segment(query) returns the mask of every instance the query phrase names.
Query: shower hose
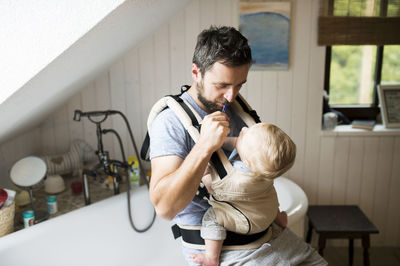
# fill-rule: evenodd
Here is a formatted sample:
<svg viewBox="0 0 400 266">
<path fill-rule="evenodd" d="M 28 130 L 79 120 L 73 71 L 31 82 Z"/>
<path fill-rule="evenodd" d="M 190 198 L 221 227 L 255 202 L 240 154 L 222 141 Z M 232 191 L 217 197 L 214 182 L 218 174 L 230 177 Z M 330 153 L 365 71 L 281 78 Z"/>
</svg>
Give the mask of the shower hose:
<svg viewBox="0 0 400 266">
<path fill-rule="evenodd" d="M 151 228 L 151 227 L 154 223 L 156 217 L 156 213 L 153 207 L 153 216 L 151 221 L 148 226 L 142 229 L 138 229 L 135 225 L 133 221 L 131 209 L 131 201 L 130 197 L 131 191 L 131 181 L 129 177 L 126 179 L 128 179 L 127 186 L 128 184 L 127 197 L 128 208 L 129 220 L 131 225 L 134 230 L 139 233 L 145 232 Z M 132 144 L 135 152 L 139 160 L 139 167 L 142 178 L 145 182 L 148 189 L 149 189 L 149 181 L 148 181 L 146 176 L 142 165 L 140 162 L 138 150 L 135 142 L 131 128 L 129 122 L 126 117 L 122 112 L 118 111 L 114 111 L 114 112 L 120 114 L 123 119 L 127 127 Z M 115 130 L 111 129 L 107 130 L 103 130 L 103 133 L 107 133 L 110 132 L 114 134 L 117 138 L 120 146 L 121 152 L 123 159 L 124 162 L 127 162 L 123 146 L 121 139 L 119 135 Z"/>
</svg>

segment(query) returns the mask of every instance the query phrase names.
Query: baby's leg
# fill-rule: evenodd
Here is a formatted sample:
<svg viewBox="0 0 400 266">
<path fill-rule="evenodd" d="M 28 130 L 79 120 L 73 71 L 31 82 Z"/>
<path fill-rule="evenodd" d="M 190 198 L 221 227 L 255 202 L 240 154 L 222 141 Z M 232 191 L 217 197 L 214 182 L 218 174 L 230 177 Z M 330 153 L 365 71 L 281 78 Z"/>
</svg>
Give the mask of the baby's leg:
<svg viewBox="0 0 400 266">
<path fill-rule="evenodd" d="M 226 229 L 219 225 L 216 218 L 215 213 L 212 207 L 210 207 L 205 214 L 202 221 L 201 236 L 205 241 L 205 252 L 196 254 L 190 254 L 190 258 L 195 262 L 200 264 L 212 266 L 219 265 L 219 258 L 223 243 L 223 242 L 226 237 Z"/>
</svg>

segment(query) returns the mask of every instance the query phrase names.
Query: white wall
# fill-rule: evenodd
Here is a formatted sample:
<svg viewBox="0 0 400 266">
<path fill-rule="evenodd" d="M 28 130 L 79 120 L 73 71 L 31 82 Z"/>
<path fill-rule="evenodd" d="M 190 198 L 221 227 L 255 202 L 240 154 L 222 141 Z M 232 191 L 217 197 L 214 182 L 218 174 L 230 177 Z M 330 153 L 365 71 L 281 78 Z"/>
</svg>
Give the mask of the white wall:
<svg viewBox="0 0 400 266">
<path fill-rule="evenodd" d="M 400 246 L 400 214 L 397 206 L 400 202 L 400 194 L 396 191 L 400 186 L 400 136 L 367 136 L 338 136 L 321 134 L 322 93 L 324 74 L 325 49 L 316 45 L 316 38 L 318 7 L 319 0 L 292 1 L 291 41 L 290 62 L 289 71 L 276 71 L 250 72 L 247 84 L 242 91 L 251 105 L 257 110 L 263 121 L 277 124 L 293 138 L 298 148 L 296 163 L 287 175 L 304 189 L 309 198 L 311 204 L 357 204 L 376 225 L 381 233 L 372 237 L 372 245 Z M 133 128 L 136 141 L 140 144 L 144 137 L 147 115 L 153 103 L 165 94 L 178 92 L 180 85 L 191 83 L 190 73 L 191 59 L 197 34 L 211 24 L 238 26 L 237 0 L 195 0 L 152 35 L 121 58 L 109 69 L 85 87 L 39 127 L 39 135 L 42 153 L 59 153 L 67 150 L 71 141 L 77 137 L 83 137 L 93 145 L 95 144 L 95 127 L 86 121 L 79 123 L 72 121 L 73 109 L 80 108 L 86 111 L 98 109 L 119 109 L 127 115 Z M 122 132 L 126 143 L 127 134 L 120 120 L 109 121 L 109 125 Z M 113 140 L 109 138 L 107 146 L 114 150 Z M 11 144 L 6 144 L 1 147 L 5 158 L 5 146 Z M 129 147 L 128 154 L 134 153 Z"/>
</svg>

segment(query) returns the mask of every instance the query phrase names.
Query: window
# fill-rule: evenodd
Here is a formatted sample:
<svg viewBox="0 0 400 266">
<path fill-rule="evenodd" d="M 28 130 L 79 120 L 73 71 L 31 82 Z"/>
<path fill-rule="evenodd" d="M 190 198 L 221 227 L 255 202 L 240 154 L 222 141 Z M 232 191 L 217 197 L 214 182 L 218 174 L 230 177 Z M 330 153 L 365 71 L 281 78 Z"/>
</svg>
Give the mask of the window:
<svg viewBox="0 0 400 266">
<path fill-rule="evenodd" d="M 327 21 L 319 20 L 319 43 L 324 42 L 328 44 L 326 50 L 326 63 L 324 88 L 329 95 L 329 103 L 332 108 L 341 112 L 351 119 L 375 119 L 379 111 L 377 91 L 377 85 L 384 84 L 400 83 L 400 46 L 398 40 L 393 40 L 393 34 L 388 24 L 382 23 L 382 19 L 390 19 L 389 24 L 398 26 L 400 15 L 400 0 L 329 0 L 327 11 L 329 16 Z M 371 38 L 376 25 L 376 30 L 384 33 L 375 39 Z M 367 27 L 367 23 L 373 27 Z"/>
</svg>

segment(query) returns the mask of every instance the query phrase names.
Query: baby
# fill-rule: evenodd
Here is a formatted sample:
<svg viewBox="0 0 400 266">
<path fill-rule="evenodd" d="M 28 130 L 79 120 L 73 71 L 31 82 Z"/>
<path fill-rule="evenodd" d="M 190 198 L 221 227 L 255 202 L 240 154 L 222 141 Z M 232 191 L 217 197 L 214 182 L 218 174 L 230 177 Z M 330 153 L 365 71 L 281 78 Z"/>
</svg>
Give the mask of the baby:
<svg viewBox="0 0 400 266">
<path fill-rule="evenodd" d="M 224 180 L 234 183 L 240 181 L 239 185 L 235 184 L 221 187 L 221 182 L 218 184 L 213 182 L 210 174 L 206 173 L 202 181 L 211 195 L 224 195 L 223 188 L 229 188 L 229 193 L 230 205 L 238 207 L 245 205 L 245 209 L 251 223 L 252 232 L 248 231 L 247 233 L 256 233 L 266 230 L 270 226 L 273 221 L 282 227 L 286 227 L 287 223 L 287 216 L 285 212 L 280 212 L 278 208 L 278 202 L 275 190 L 273 186 L 273 179 L 281 175 L 291 168 L 294 163 L 296 152 L 296 147 L 291 138 L 275 125 L 263 123 L 259 123 L 248 128 L 244 127 L 237 138 L 229 137 L 224 143 L 224 149 L 234 150 L 229 158 L 235 170 L 228 180 Z M 219 258 L 223 243 L 226 236 L 226 229 L 240 233 L 246 233 L 239 230 L 240 222 L 231 221 L 236 220 L 231 213 L 226 214 L 224 208 L 217 209 L 210 207 L 204 215 L 202 224 L 201 233 L 202 238 L 205 239 L 205 252 L 189 255 L 194 262 L 207 266 L 219 265 Z M 250 192 L 246 200 L 232 201 L 232 189 L 239 187 L 241 195 L 249 191 L 256 195 L 256 200 L 247 200 L 252 197 Z"/>
</svg>

